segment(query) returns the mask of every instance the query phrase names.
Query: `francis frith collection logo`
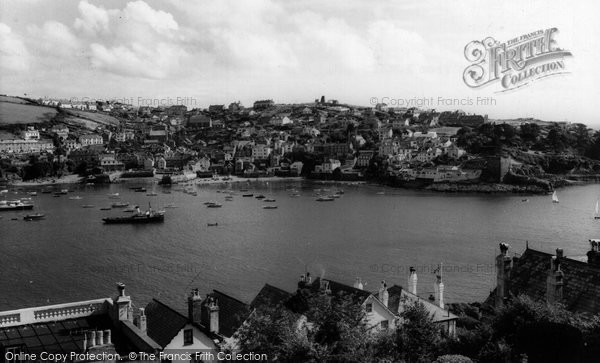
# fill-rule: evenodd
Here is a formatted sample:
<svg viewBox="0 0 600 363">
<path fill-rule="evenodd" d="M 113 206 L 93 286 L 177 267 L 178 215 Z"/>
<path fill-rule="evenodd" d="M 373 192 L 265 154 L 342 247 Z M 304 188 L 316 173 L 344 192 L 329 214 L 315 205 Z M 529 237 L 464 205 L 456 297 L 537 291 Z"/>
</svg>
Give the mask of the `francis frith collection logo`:
<svg viewBox="0 0 600 363">
<path fill-rule="evenodd" d="M 501 87 L 501 92 L 510 90 L 525 86 L 535 80 L 547 77 L 566 73 L 565 58 L 572 56 L 571 52 L 558 47 L 555 37 L 558 31 L 557 27 L 544 30 L 538 30 L 509 40 L 501 43 L 490 37 L 480 41 L 472 41 L 465 46 L 464 53 L 465 57 L 471 64 L 464 70 L 463 77 L 465 84 L 472 88 L 478 88 L 495 83 L 499 83 Z"/>
</svg>

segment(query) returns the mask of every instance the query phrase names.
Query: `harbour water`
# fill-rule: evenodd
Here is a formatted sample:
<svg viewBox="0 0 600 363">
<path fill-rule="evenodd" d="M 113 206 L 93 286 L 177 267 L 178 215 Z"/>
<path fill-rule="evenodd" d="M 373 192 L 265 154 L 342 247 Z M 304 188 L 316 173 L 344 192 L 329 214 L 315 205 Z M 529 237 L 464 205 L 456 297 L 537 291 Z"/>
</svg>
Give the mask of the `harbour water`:
<svg viewBox="0 0 600 363">
<path fill-rule="evenodd" d="M 584 255 L 588 248 L 588 239 L 600 237 L 600 220 L 593 220 L 593 208 L 600 193 L 600 185 L 578 186 L 559 190 L 560 204 L 552 203 L 550 196 L 447 194 L 388 188 L 370 185 L 342 186 L 296 182 L 206 185 L 196 187 L 197 196 L 155 185 L 146 187 L 157 196 L 132 191 L 129 184 L 90 187 L 69 185 L 71 192 L 58 198 L 38 192 L 35 211 L 45 213 L 46 220 L 23 222 L 24 212 L 3 212 L 0 216 L 0 310 L 112 296 L 116 281 L 125 283 L 137 307 L 143 306 L 153 297 L 184 311 L 186 292 L 195 287 L 204 293 L 216 289 L 249 302 L 265 282 L 294 292 L 298 276 L 305 271 L 350 284 L 358 277 L 367 282 L 366 289 L 376 290 L 381 280 L 405 286 L 409 267 L 414 265 L 418 274 L 418 293 L 426 298 L 433 291 L 434 269 L 442 262 L 447 302 L 467 302 L 484 299 L 493 287 L 495 279 L 494 260 L 500 242 L 509 242 L 513 253 L 523 252 L 527 240 L 530 247 L 550 252 L 561 246 L 567 255 Z M 118 200 L 109 199 L 108 193 L 119 193 L 121 200 L 146 209 L 149 203 L 157 210 L 173 203 L 177 208 L 166 209 L 165 223 L 142 225 L 104 225 L 101 219 L 107 216 L 125 216 L 123 209 L 99 210 Z M 333 202 L 315 202 L 315 193 L 330 194 L 341 188 L 345 193 Z M 276 199 L 275 203 L 265 203 L 253 197 L 242 197 L 241 188 Z M 4 195 L 8 199 L 24 197 L 31 188 L 23 188 L 19 193 Z M 215 201 L 224 205 L 220 208 L 206 208 L 205 201 Z M 224 200 L 226 188 L 236 192 L 231 201 Z M 265 204 L 276 204 L 278 209 L 262 209 Z M 300 197 L 291 197 L 291 189 L 296 189 Z M 77 194 L 81 200 L 68 199 Z"/>
</svg>

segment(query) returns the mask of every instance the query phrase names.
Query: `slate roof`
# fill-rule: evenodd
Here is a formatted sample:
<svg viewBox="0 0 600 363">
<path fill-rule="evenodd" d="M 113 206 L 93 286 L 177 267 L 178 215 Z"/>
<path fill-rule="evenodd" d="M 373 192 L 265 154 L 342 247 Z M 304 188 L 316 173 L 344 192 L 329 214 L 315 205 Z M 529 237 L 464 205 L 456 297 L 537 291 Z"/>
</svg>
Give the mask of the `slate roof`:
<svg viewBox="0 0 600 363">
<path fill-rule="evenodd" d="M 399 315 L 399 307 L 403 298 L 412 302 L 418 301 L 423 304 L 425 308 L 432 317 L 434 322 L 441 322 L 450 320 L 454 320 L 458 318 L 455 314 L 450 313 L 449 310 L 444 309 L 429 301 L 421 298 L 404 289 L 401 286 L 395 285 L 388 289 L 388 307 L 395 315 Z"/>
<path fill-rule="evenodd" d="M 163 348 L 166 347 L 179 332 L 189 321 L 187 317 L 174 310 L 160 301 L 154 299 L 145 307 L 145 314 L 147 317 L 147 335 L 156 342 Z"/>
<path fill-rule="evenodd" d="M 249 305 L 237 299 L 216 290 L 212 291 L 211 296 L 217 299 L 219 310 L 219 334 L 220 334 L 226 337 L 231 337 L 243 323 L 250 314 L 251 310 Z"/>
<path fill-rule="evenodd" d="M 251 303 L 250 306 L 255 309 L 259 309 L 262 307 L 271 307 L 284 306 L 287 301 L 294 295 L 292 294 L 269 284 L 265 284 Z"/>
<path fill-rule="evenodd" d="M 563 302 L 569 311 L 594 314 L 600 313 L 600 268 L 581 261 L 562 257 L 560 267 L 564 274 Z M 524 294 L 535 300 L 545 301 L 546 295 L 546 282 L 547 274 L 550 268 L 552 254 L 538 251 L 531 249 L 526 249 L 522 256 L 513 260 L 513 266 L 510 279 L 510 291 L 513 295 Z"/>
<path fill-rule="evenodd" d="M 322 279 L 329 282 L 329 288 L 333 295 L 344 295 L 351 296 L 355 299 L 359 300 L 360 303 L 362 303 L 372 294 L 365 290 L 358 289 L 351 286 L 327 279 Z M 320 290 L 321 278 L 317 277 L 312 283 L 311 288 L 314 292 Z"/>
</svg>

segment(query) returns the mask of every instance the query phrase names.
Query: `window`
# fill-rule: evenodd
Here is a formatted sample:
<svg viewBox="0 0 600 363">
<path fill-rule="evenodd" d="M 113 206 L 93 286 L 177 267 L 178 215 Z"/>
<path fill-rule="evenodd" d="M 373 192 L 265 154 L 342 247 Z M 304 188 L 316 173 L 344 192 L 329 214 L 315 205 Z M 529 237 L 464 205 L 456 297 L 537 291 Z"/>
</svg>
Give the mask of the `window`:
<svg viewBox="0 0 600 363">
<path fill-rule="evenodd" d="M 381 321 L 381 329 L 386 330 L 389 328 L 389 321 L 387 320 L 383 320 L 385 321 Z"/>
<path fill-rule="evenodd" d="M 368 313 L 372 312 L 373 308 L 372 303 L 368 303 L 367 305 L 366 303 L 366 312 Z"/>
<path fill-rule="evenodd" d="M 184 345 L 189 345 L 193 344 L 193 330 L 191 329 L 187 329 L 185 330 L 184 331 Z"/>
</svg>

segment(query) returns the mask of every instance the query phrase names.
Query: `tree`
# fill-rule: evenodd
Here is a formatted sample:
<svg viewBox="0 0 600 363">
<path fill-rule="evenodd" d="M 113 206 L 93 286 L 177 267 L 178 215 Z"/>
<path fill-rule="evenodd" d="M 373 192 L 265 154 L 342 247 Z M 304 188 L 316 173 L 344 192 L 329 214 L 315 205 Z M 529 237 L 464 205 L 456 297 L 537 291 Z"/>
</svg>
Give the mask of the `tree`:
<svg viewBox="0 0 600 363">
<path fill-rule="evenodd" d="M 422 303 L 416 300 L 415 302 L 404 302 L 404 309 L 401 315 L 403 322 L 398 329 L 397 334 L 398 348 L 405 360 L 410 363 L 415 362 L 432 362 L 437 352 L 437 347 L 441 340 L 440 329 L 434 325 L 433 318 Z"/>
</svg>

